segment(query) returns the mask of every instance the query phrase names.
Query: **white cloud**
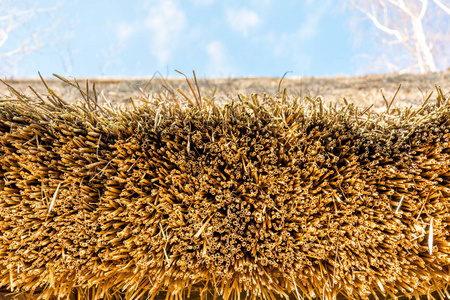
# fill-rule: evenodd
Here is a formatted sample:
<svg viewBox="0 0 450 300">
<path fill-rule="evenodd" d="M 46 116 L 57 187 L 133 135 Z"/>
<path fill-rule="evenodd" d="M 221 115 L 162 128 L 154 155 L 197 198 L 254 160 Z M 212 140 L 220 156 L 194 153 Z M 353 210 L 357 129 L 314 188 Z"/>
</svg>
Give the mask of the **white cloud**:
<svg viewBox="0 0 450 300">
<path fill-rule="evenodd" d="M 272 4 L 272 0 L 251 0 L 250 2 L 252 6 L 255 6 L 259 8 L 267 8 L 271 6 Z"/>
<path fill-rule="evenodd" d="M 171 0 L 160 0 L 150 7 L 149 15 L 145 22 L 145 26 L 152 32 L 151 39 L 151 51 L 157 58 L 159 66 L 163 66 L 167 64 L 173 51 L 175 50 L 181 37 L 183 32 L 187 25 L 185 13 L 178 7 L 178 3 Z"/>
<path fill-rule="evenodd" d="M 259 15 L 254 11 L 244 8 L 238 9 L 227 9 L 226 14 L 227 20 L 230 28 L 246 36 L 250 30 L 260 25 L 261 21 Z"/>
<path fill-rule="evenodd" d="M 129 23 L 123 22 L 122 22 L 117 25 L 117 38 L 119 42 L 119 44 L 122 44 L 126 42 L 133 34 L 137 32 L 137 27 Z"/>
<path fill-rule="evenodd" d="M 295 45 L 299 45 L 303 46 L 315 38 L 320 34 L 321 26 L 327 12 L 331 6 L 332 0 L 324 0 L 320 6 L 313 6 L 315 0 L 308 0 L 307 4 L 308 13 L 303 17 L 295 30 L 289 30 L 289 28 L 282 32 L 272 32 L 266 37 L 272 44 L 278 55 L 283 53 L 282 49 L 291 48 Z M 276 51 L 280 50 L 279 53 Z"/>
<path fill-rule="evenodd" d="M 324 2 L 314 11 L 310 11 L 299 28 L 296 33 L 297 37 L 304 40 L 314 38 L 319 32 L 320 27 L 320 23 L 323 19 L 325 14 L 331 3 L 330 0 Z"/>
<path fill-rule="evenodd" d="M 233 67 L 228 58 L 227 48 L 222 42 L 218 41 L 213 41 L 208 43 L 206 47 L 206 51 L 208 58 L 208 71 L 212 77 L 220 77 L 232 75 L 233 71 Z"/>
<path fill-rule="evenodd" d="M 193 0 L 193 4 L 196 6 L 209 6 L 213 4 L 214 4 L 214 0 Z"/>
<path fill-rule="evenodd" d="M 285 60 L 290 62 L 293 71 L 303 73 L 310 71 L 313 63 L 314 54 L 307 47 L 308 43 L 313 43 L 316 38 L 321 34 L 321 25 L 331 5 L 331 0 L 324 0 L 321 5 L 314 6 L 314 1 L 310 1 L 306 5 L 308 11 L 304 18 L 299 19 L 300 23 L 295 28 L 287 28 L 283 31 L 279 32 L 271 32 L 258 39 L 258 43 L 271 44 L 273 54 L 275 58 Z"/>
</svg>

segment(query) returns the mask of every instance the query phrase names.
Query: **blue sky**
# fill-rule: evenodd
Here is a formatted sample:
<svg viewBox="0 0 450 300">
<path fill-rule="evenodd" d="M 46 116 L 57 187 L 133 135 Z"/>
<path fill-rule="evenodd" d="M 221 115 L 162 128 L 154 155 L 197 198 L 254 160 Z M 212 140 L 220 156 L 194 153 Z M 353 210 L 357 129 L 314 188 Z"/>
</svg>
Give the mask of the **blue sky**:
<svg viewBox="0 0 450 300">
<path fill-rule="evenodd" d="M 47 77 L 54 73 L 79 77 L 106 76 L 151 76 L 157 71 L 164 75 L 175 76 L 174 68 L 189 74 L 194 69 L 199 77 L 281 76 L 290 70 L 289 75 L 314 76 L 354 75 L 361 71 L 363 61 L 358 58 L 365 50 L 355 46 L 354 32 L 350 28 L 350 11 L 342 9 L 341 2 L 336 0 L 277 1 L 273 0 L 226 1 L 212 0 L 140 0 L 134 1 L 104 0 L 90 1 L 86 0 L 68 1 L 40 1 L 39 7 L 51 7 L 59 3 L 56 10 L 39 14 L 28 24 L 28 29 L 40 26 L 43 33 L 47 25 L 52 28 L 43 39 L 43 46 L 22 59 L 1 76 L 36 76 L 38 71 Z M 20 39 L 20 31 L 15 36 Z"/>
</svg>

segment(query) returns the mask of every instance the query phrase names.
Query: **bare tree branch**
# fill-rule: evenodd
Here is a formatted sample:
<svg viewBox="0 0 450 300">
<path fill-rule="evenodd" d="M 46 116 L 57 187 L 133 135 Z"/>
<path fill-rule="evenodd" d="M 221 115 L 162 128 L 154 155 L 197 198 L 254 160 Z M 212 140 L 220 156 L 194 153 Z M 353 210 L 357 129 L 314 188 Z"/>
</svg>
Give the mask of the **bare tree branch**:
<svg viewBox="0 0 450 300">
<path fill-rule="evenodd" d="M 387 37 L 394 37 L 396 41 L 384 38 L 381 39 L 383 45 L 394 48 L 401 52 L 409 53 L 408 55 L 400 57 L 406 58 L 409 54 L 409 65 L 400 66 L 397 70 L 412 70 L 411 68 L 418 69 L 421 73 L 430 71 L 433 72 L 438 70 L 436 63 L 437 55 L 443 55 L 439 57 L 441 63 L 446 63 L 446 55 L 438 51 L 446 51 L 449 47 L 450 43 L 448 35 L 445 28 L 448 28 L 448 20 L 442 19 L 444 26 L 435 26 L 437 17 L 443 14 L 439 12 L 439 8 L 446 13 L 450 13 L 449 7 L 438 0 L 349 0 L 352 5 L 366 16 L 377 30 Z M 389 69 L 398 64 L 389 61 Z M 394 60 L 399 57 L 394 54 L 391 58 Z"/>
<path fill-rule="evenodd" d="M 443 10 L 448 14 L 450 15 L 450 8 L 442 3 L 440 0 L 433 0 L 434 2 L 435 3 Z"/>
<path fill-rule="evenodd" d="M 52 28 L 42 26 L 27 26 L 40 14 L 47 13 L 58 10 L 60 5 L 49 7 L 39 7 L 38 2 L 34 0 L 26 1 L 16 1 L 0 0 L 1 13 L 0 18 L 0 59 L 2 60 L 0 66 L 0 72 L 3 73 L 11 67 L 17 64 L 18 61 L 26 55 L 40 48 L 45 44 L 44 39 L 51 32 Z"/>
<path fill-rule="evenodd" d="M 394 35 L 397 39 L 397 40 L 401 41 L 403 40 L 402 36 L 399 31 L 389 28 L 380 23 L 378 19 L 374 15 L 370 13 L 366 13 L 366 15 L 374 24 L 377 28 L 390 35 Z"/>
<path fill-rule="evenodd" d="M 419 16 L 416 18 L 422 21 L 424 17 L 427 10 L 428 4 L 428 0 L 421 0 L 422 4 L 422 6 Z"/>
</svg>

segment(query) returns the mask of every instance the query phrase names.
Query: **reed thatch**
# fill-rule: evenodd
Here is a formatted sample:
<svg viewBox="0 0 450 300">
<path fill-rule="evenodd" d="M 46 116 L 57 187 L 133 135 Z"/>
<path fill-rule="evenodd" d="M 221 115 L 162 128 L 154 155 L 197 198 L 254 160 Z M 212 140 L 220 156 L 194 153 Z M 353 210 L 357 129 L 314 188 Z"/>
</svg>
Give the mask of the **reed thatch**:
<svg viewBox="0 0 450 300">
<path fill-rule="evenodd" d="M 324 106 L 322 99 L 289 99 L 286 94 L 241 96 L 220 107 L 202 96 L 194 84 L 191 95 L 159 97 L 127 110 L 101 105 L 97 95 L 79 89 L 84 100 L 78 104 L 68 104 L 47 87 L 48 95 L 26 96 L 10 87 L 14 97 L 0 100 L 0 289 L 30 296 L 83 299 L 155 297 L 160 291 L 167 291 L 167 298 L 186 298 L 192 290 L 201 294 L 237 299 L 244 293 L 251 298 L 273 299 L 283 297 L 334 299 L 338 296 L 365 299 L 371 295 L 419 297 L 435 291 L 444 296 L 450 277 L 450 109 L 449 98 L 437 87 L 437 102 L 430 95 L 419 109 L 397 109 L 386 99 L 386 112 L 376 113 L 347 104 Z"/>
</svg>

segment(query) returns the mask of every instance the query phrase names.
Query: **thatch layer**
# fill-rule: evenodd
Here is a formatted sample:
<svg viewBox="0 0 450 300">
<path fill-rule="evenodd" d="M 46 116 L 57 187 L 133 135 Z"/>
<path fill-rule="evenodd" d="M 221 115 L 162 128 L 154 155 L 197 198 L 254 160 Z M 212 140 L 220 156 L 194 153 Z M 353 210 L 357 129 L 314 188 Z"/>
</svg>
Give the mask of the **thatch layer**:
<svg viewBox="0 0 450 300">
<path fill-rule="evenodd" d="M 131 110 L 109 109 L 82 92 L 86 102 L 71 106 L 49 91 L 49 97 L 26 97 L 13 90 L 17 98 L 0 101 L 0 287 L 16 293 L 39 291 L 40 298 L 69 297 L 75 293 L 94 299 L 121 294 L 132 299 L 168 290 L 168 295 L 178 297 L 193 289 L 233 298 L 245 290 L 249 296 L 273 299 L 274 295 L 334 299 L 339 293 L 349 298 L 365 298 L 372 294 L 417 296 L 445 290 L 450 278 L 450 132 L 450 108 L 443 93 L 439 91 L 437 105 L 428 101 L 419 110 L 389 108 L 379 115 L 349 105 L 324 107 L 321 100 L 286 100 L 286 94 L 277 96 L 253 95 L 249 101 L 243 95 L 220 108 L 193 89 L 194 101 L 183 103 L 178 99 L 150 101 Z"/>
</svg>

